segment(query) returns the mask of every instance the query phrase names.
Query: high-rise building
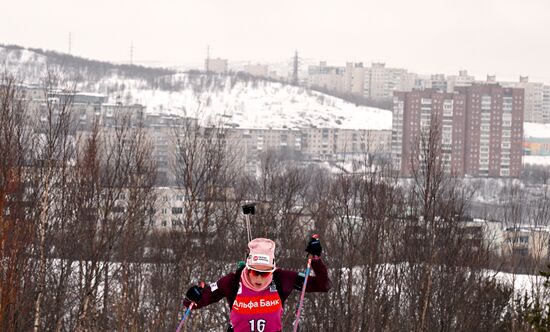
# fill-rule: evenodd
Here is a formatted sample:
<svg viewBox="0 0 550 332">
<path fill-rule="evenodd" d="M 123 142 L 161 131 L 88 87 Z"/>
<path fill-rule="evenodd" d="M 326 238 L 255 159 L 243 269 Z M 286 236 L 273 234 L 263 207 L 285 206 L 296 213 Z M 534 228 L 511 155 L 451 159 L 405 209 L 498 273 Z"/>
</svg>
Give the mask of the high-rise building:
<svg viewBox="0 0 550 332">
<path fill-rule="evenodd" d="M 414 161 L 419 161 L 417 145 L 423 133 L 427 133 L 431 127 L 438 128 L 443 164 L 445 170 L 455 177 L 467 175 L 483 177 L 518 177 L 521 171 L 522 161 L 523 115 L 524 91 L 519 88 L 505 88 L 497 84 L 474 84 L 470 86 L 456 87 L 454 93 L 442 92 L 432 89 L 418 91 L 394 93 L 392 139 L 392 153 L 394 164 L 402 176 L 411 176 L 413 166 L 418 167 Z"/>
<path fill-rule="evenodd" d="M 365 70 L 364 96 L 368 98 L 376 100 L 391 99 L 394 91 L 411 91 L 415 85 L 416 75 L 407 71 L 406 69 L 396 68 L 389 68 L 385 66 L 385 63 L 372 63 L 371 67 Z"/>
<path fill-rule="evenodd" d="M 347 62 L 344 77 L 344 90 L 348 93 L 359 96 L 363 96 L 364 90 L 365 73 L 365 69 L 361 62 L 357 63 Z"/>
<path fill-rule="evenodd" d="M 544 93 L 545 85 L 542 83 L 534 82 L 530 82 L 528 76 L 520 76 L 519 81 L 517 82 L 503 82 L 502 85 L 508 87 L 512 87 L 524 89 L 524 120 L 527 122 L 531 122 L 544 123 L 546 117 L 544 107 Z"/>
</svg>

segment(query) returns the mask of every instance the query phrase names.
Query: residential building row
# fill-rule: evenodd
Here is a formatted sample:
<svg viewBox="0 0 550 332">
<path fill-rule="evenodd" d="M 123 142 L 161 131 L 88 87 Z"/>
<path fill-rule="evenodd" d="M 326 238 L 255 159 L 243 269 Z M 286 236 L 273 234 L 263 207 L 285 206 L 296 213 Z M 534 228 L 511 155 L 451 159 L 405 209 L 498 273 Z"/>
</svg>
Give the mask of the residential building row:
<svg viewBox="0 0 550 332">
<path fill-rule="evenodd" d="M 307 83 L 309 87 L 318 88 L 343 94 L 348 94 L 377 100 L 390 99 L 396 90 L 405 91 L 409 91 L 415 88 L 415 81 L 416 75 L 411 73 L 404 69 L 386 67 L 384 63 L 373 63 L 371 67 L 366 67 L 360 62 L 358 63 L 348 62 L 345 67 L 333 66 L 328 66 L 325 61 L 321 61 L 318 65 L 308 66 L 308 72 Z"/>
<path fill-rule="evenodd" d="M 240 163 L 240 167 L 251 174 L 255 174 L 263 154 L 269 151 L 274 151 L 285 154 L 294 159 L 307 162 L 330 161 L 346 161 L 363 156 L 367 153 L 385 155 L 389 153 L 391 146 L 391 130 L 364 130 L 308 127 L 292 129 L 233 128 L 229 127 L 217 131 L 229 154 L 233 148 L 236 162 Z M 139 104 L 125 105 L 118 103 L 108 103 L 105 95 L 79 92 L 69 95 L 51 91 L 48 97 L 48 103 L 38 95 L 29 100 L 30 109 L 39 123 L 47 124 L 49 111 L 55 120 L 61 113 L 66 101 L 70 101 L 70 112 L 76 121 L 73 127 L 76 136 L 86 136 L 96 125 L 107 131 L 121 125 L 121 115 L 127 117 L 133 125 L 140 123 L 151 139 L 152 145 L 152 156 L 157 163 L 159 183 L 163 185 L 173 185 L 178 182 L 174 169 L 178 152 L 177 139 L 189 134 L 189 130 L 197 130 L 206 135 L 213 128 L 201 128 L 196 119 L 170 114 L 153 114 L 145 112 L 145 107 Z M 29 89 L 28 96 L 33 96 L 35 89 Z"/>
<path fill-rule="evenodd" d="M 500 83 L 503 87 L 518 88 L 525 90 L 524 111 L 524 121 L 540 123 L 550 123 L 550 86 L 537 82 L 530 82 L 528 76 L 521 76 L 517 82 L 497 82 L 496 75 L 487 75 L 486 81 L 477 80 L 465 70 L 460 70 L 458 75 L 451 75 L 437 74 L 425 76 L 409 72 L 405 69 L 386 67 L 384 63 L 372 63 L 370 67 L 365 66 L 361 63 L 348 63 L 344 66 L 329 66 L 325 61 L 321 61 L 319 65 L 308 66 L 308 86 L 342 94 L 347 94 L 359 96 L 374 100 L 392 99 L 394 91 L 433 90 L 442 92 L 453 93 L 455 88 L 471 86 L 480 83 L 489 84 Z"/>
<path fill-rule="evenodd" d="M 276 71 L 270 71 L 268 65 L 256 63 L 257 64 L 248 64 L 244 65 L 242 69 L 237 71 L 252 76 L 262 78 L 267 78 L 275 80 L 284 80 Z M 217 74 L 228 74 L 231 70 L 229 67 L 227 59 L 215 58 L 206 58 L 205 61 L 204 71 Z"/>
<path fill-rule="evenodd" d="M 290 158 L 297 160 L 314 162 L 327 161 L 350 161 L 357 158 L 362 158 L 367 154 L 388 155 L 391 145 L 391 130 L 364 130 L 329 128 L 300 128 L 298 129 L 231 129 L 227 131 L 226 137 L 229 146 L 238 146 L 241 162 L 248 173 L 254 174 L 259 166 L 262 154 L 268 151 L 272 151 L 285 154 Z"/>
</svg>

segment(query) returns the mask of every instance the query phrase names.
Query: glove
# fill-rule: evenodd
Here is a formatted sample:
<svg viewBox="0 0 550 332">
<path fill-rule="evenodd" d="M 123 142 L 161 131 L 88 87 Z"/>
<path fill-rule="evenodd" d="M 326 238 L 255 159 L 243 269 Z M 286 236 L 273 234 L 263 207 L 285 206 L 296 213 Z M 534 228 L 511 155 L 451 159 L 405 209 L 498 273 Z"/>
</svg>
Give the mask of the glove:
<svg viewBox="0 0 550 332">
<path fill-rule="evenodd" d="M 196 303 L 200 301 L 202 297 L 202 293 L 203 287 L 201 287 L 196 285 L 189 288 L 189 289 L 186 293 L 186 298 L 191 301 Z"/>
<path fill-rule="evenodd" d="M 296 277 L 295 281 L 293 286 L 295 290 L 301 291 L 305 280 L 305 274 L 302 272 L 300 272 Z"/>
<path fill-rule="evenodd" d="M 305 250 L 305 251 L 314 256 L 320 256 L 322 251 L 322 247 L 320 242 L 319 237 L 317 234 L 313 234 L 311 238 Z"/>
</svg>

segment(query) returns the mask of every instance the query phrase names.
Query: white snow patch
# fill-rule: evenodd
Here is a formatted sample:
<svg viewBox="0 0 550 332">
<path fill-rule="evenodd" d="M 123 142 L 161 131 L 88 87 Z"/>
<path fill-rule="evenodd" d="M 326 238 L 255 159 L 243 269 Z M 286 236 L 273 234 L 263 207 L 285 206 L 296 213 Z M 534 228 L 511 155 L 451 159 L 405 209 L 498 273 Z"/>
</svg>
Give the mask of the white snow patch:
<svg viewBox="0 0 550 332">
<path fill-rule="evenodd" d="M 534 138 L 550 138 L 550 124 L 532 123 L 528 122 L 524 122 L 524 137 L 527 138 L 529 137 Z"/>
<path fill-rule="evenodd" d="M 550 166 L 550 156 L 549 156 L 528 155 L 523 156 L 523 164 L 541 165 L 546 166 Z"/>
</svg>

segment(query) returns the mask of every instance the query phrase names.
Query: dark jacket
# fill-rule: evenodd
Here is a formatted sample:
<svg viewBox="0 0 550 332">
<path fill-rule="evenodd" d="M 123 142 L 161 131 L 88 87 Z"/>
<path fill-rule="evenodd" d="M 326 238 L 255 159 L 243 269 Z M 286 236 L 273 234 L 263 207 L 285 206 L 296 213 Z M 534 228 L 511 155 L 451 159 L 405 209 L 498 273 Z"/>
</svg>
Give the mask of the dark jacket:
<svg viewBox="0 0 550 332">
<path fill-rule="evenodd" d="M 240 280 L 237 273 L 232 272 L 218 280 L 217 282 L 205 286 L 201 299 L 194 308 L 200 308 L 209 305 L 218 301 L 225 297 L 231 307 L 232 303 L 232 299 L 235 295 L 235 289 L 238 289 L 238 284 Z M 311 265 L 315 275 L 310 275 L 307 282 L 306 292 L 326 292 L 332 287 L 332 283 L 328 276 L 327 269 L 321 258 L 314 258 Z M 283 304 L 293 290 L 296 279 L 297 281 L 298 272 L 278 268 L 274 273 L 273 278 L 278 280 L 278 284 L 282 288 L 278 291 Z M 186 307 L 189 304 L 185 303 Z"/>
</svg>

